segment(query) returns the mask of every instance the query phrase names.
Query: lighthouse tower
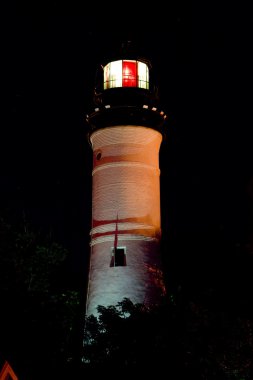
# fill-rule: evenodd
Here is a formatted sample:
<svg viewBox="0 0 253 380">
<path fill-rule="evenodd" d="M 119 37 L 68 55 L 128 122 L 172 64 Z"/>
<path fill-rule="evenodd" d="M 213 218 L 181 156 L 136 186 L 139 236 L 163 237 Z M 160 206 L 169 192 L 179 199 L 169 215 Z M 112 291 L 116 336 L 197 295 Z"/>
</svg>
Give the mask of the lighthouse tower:
<svg viewBox="0 0 253 380">
<path fill-rule="evenodd" d="M 125 47 L 122 54 L 101 64 L 98 69 L 94 97 L 94 107 L 87 117 L 87 122 L 89 129 L 88 137 L 93 153 L 92 186 L 92 223 L 90 233 L 90 261 L 86 305 L 86 315 L 97 314 L 97 305 L 115 305 L 124 298 L 129 298 L 133 303 L 156 304 L 164 293 L 164 286 L 161 265 L 160 249 L 161 231 L 159 150 L 163 137 L 163 131 L 166 115 L 159 107 L 158 93 L 152 77 L 152 67 L 150 61 L 139 57 Z"/>
</svg>

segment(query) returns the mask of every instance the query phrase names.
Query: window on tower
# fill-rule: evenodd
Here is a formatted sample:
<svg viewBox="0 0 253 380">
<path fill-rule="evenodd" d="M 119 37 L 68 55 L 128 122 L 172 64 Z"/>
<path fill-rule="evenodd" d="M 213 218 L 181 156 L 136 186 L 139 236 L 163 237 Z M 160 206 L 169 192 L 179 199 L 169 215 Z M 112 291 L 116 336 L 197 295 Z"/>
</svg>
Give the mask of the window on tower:
<svg viewBox="0 0 253 380">
<path fill-rule="evenodd" d="M 126 247 L 118 247 L 116 248 L 112 248 L 112 253 L 110 266 L 113 267 L 122 266 L 126 266 Z"/>
<path fill-rule="evenodd" d="M 99 151 L 96 155 L 96 159 L 99 160 L 101 159 L 102 155 L 103 154 Z"/>
<path fill-rule="evenodd" d="M 149 89 L 149 69 L 147 64 L 143 62 L 132 60 L 119 60 L 108 63 L 104 68 L 104 90 L 112 88 L 123 87 L 136 87 L 140 88 Z"/>
</svg>

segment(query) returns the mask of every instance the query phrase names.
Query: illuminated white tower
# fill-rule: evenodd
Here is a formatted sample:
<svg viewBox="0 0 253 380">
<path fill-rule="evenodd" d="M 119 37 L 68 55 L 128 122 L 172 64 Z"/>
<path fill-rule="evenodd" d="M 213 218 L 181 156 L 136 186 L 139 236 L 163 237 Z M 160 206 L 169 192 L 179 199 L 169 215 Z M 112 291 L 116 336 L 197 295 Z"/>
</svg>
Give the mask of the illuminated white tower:
<svg viewBox="0 0 253 380">
<path fill-rule="evenodd" d="M 89 139 L 93 153 L 92 188 L 92 214 L 90 263 L 86 307 L 86 315 L 96 314 L 98 305 L 108 306 L 115 305 L 125 297 L 135 303 L 156 304 L 164 292 L 160 258 L 161 221 L 160 210 L 160 184 L 159 151 L 163 136 L 163 126 L 167 115 L 159 108 L 157 90 L 152 81 L 152 69 L 149 61 L 135 56 L 127 55 L 107 62 L 99 67 L 94 99 L 94 110 L 86 117 L 89 128 Z"/>
</svg>

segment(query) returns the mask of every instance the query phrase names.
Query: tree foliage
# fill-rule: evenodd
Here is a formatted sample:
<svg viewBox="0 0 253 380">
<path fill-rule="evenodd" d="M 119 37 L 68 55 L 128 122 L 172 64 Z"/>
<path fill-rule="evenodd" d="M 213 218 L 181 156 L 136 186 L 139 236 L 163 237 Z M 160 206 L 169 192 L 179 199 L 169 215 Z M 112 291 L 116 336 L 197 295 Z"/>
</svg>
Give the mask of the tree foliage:
<svg viewBox="0 0 253 380">
<path fill-rule="evenodd" d="M 11 225 L 1 218 L 0 223 L 0 291 L 1 303 L 0 348 L 2 356 L 14 363 L 19 371 L 26 379 L 41 378 L 48 372 L 56 371 L 67 366 L 74 361 L 77 343 L 75 340 L 77 336 L 80 299 L 79 290 L 68 288 L 62 281 L 58 282 L 69 252 L 59 243 L 54 241 L 50 235 L 43 235 L 35 231 L 26 224 L 22 226 Z"/>
<path fill-rule="evenodd" d="M 124 299 L 115 306 L 104 307 L 98 306 L 98 316 L 92 315 L 86 318 L 83 360 L 87 369 L 111 373 L 112 369 L 119 369 L 124 373 L 133 373 L 140 370 L 146 375 L 152 372 L 159 374 L 166 373 L 167 377 L 172 379 L 192 378 L 202 380 L 251 380 L 253 376 L 253 334 L 253 321 L 249 318 L 244 318 L 205 306 L 204 302 L 187 298 L 181 293 L 171 296 L 160 305 L 149 309 L 144 305 L 134 304 L 128 299 Z"/>
</svg>

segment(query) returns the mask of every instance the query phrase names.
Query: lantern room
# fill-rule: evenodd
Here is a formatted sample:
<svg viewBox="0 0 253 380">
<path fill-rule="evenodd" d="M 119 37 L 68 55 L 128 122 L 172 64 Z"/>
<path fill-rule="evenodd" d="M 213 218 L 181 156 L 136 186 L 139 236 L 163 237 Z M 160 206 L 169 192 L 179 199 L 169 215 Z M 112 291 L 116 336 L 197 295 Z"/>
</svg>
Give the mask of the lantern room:
<svg viewBox="0 0 253 380">
<path fill-rule="evenodd" d="M 131 51 L 129 43 L 121 52 L 115 53 L 111 59 L 107 56 L 98 66 L 96 71 L 94 92 L 93 97 L 93 110 L 87 114 L 86 120 L 90 127 L 91 132 L 97 129 L 110 126 L 125 125 L 140 125 L 149 127 L 160 130 L 167 116 L 160 108 L 160 104 L 157 86 L 152 66 L 149 60 L 138 55 L 132 50 Z"/>
<path fill-rule="evenodd" d="M 109 62 L 103 69 L 103 88 L 104 90 L 112 88 L 127 87 L 136 87 L 145 89 L 149 90 L 149 69 L 147 64 L 143 62 L 135 60 L 116 60 L 118 61 Z"/>
</svg>

